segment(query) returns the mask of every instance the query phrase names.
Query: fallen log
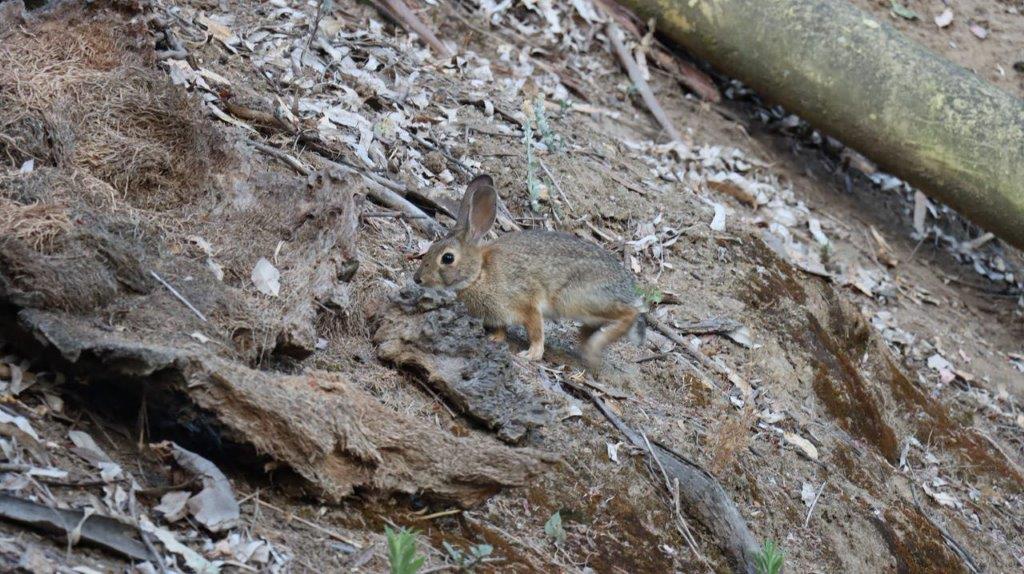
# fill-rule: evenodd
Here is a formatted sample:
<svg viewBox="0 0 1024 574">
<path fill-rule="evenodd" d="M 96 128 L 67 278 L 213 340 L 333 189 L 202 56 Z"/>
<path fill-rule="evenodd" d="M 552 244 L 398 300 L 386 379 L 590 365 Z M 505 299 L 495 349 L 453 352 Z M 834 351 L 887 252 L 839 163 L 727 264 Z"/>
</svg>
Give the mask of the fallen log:
<svg viewBox="0 0 1024 574">
<path fill-rule="evenodd" d="M 380 359 L 416 373 L 461 413 L 491 430 L 505 443 L 518 444 L 524 441 L 532 429 L 546 425 L 552 419 L 542 400 L 525 380 L 524 373 L 516 365 L 506 346 L 486 339 L 482 325 L 450 301 L 451 297 L 413 287 L 407 287 L 392 297 L 392 305 L 381 314 L 373 339 Z"/>
<path fill-rule="evenodd" d="M 1024 103 L 901 35 L 898 31 L 844 1 L 824 0 L 621 0 L 644 18 L 656 17 L 659 31 L 725 73 L 745 82 L 767 98 L 786 107 L 878 163 L 882 167 L 963 213 L 971 220 L 1020 248 L 1024 246 L 1024 125 Z"/>
<path fill-rule="evenodd" d="M 476 505 L 505 487 L 522 486 L 557 462 L 553 455 L 531 448 L 513 449 L 479 436 L 457 437 L 416 418 L 396 413 L 340 375 L 313 371 L 295 376 L 252 369 L 202 350 L 147 340 L 138 334 L 109 333 L 65 314 L 23 309 L 10 318 L 0 312 L 0 332 L 25 343 L 27 349 L 42 352 L 52 364 L 106 389 L 105 402 L 121 400 L 139 406 L 145 393 L 148 420 L 166 420 L 183 429 L 208 429 L 216 441 L 245 447 L 292 469 L 319 497 L 334 504 L 356 492 L 417 495 L 466 507 Z"/>
</svg>

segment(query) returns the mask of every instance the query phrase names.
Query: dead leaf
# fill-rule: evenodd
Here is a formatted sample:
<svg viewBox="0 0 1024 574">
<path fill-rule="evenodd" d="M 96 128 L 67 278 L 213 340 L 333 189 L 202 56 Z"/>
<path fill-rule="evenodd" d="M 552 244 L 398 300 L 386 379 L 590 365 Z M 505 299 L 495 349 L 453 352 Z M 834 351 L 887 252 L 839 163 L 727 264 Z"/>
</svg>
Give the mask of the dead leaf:
<svg viewBox="0 0 1024 574">
<path fill-rule="evenodd" d="M 749 190 L 750 185 L 748 181 L 738 174 L 729 172 L 720 172 L 707 177 L 706 181 L 709 188 L 718 192 L 728 195 L 749 206 L 756 208 L 758 204 L 757 196 Z"/>
<path fill-rule="evenodd" d="M 932 369 L 937 371 L 944 370 L 952 370 L 952 366 L 947 359 L 940 354 L 936 353 L 927 358 L 927 366 Z"/>
<path fill-rule="evenodd" d="M 812 460 L 817 461 L 819 458 L 818 450 L 810 441 L 792 432 L 785 432 L 784 437 L 786 441 L 795 447 L 808 458 Z"/>
<path fill-rule="evenodd" d="M 39 442 L 40 438 L 27 419 L 19 415 L 13 415 L 9 414 L 4 410 L 0 408 L 0 424 L 12 424 L 34 440 Z"/>
<path fill-rule="evenodd" d="M 800 495 L 802 500 L 807 507 L 811 506 L 816 496 L 816 491 L 813 485 L 807 482 L 803 482 Z"/>
<path fill-rule="evenodd" d="M 280 290 L 280 273 L 276 267 L 265 258 L 261 257 L 255 265 L 251 274 L 251 279 L 259 292 L 272 297 L 278 297 Z"/>
<path fill-rule="evenodd" d="M 743 326 L 738 329 L 724 333 L 725 336 L 734 342 L 745 348 L 752 349 L 756 349 L 763 346 L 754 342 L 752 339 L 750 331 L 747 327 Z"/>
<path fill-rule="evenodd" d="M 926 481 L 922 486 L 927 495 L 937 502 L 939 505 L 957 509 L 961 507 L 962 505 L 956 497 L 946 492 L 938 491 L 931 489 Z"/>
<path fill-rule="evenodd" d="M 153 509 L 162 514 L 167 522 L 175 522 L 184 518 L 187 513 L 186 505 L 192 494 L 187 491 L 175 491 L 164 494 L 159 505 Z"/>
<path fill-rule="evenodd" d="M 140 520 L 141 529 L 156 537 L 168 551 L 181 556 L 188 568 L 197 574 L 219 574 L 221 562 L 211 562 L 198 553 L 179 542 L 172 532 L 166 529 L 155 526 L 147 517 L 143 516 Z"/>
<path fill-rule="evenodd" d="M 847 165 L 859 171 L 865 175 L 870 176 L 877 173 L 878 169 L 876 165 L 861 154 L 850 148 L 844 148 L 840 155 L 840 160 Z"/>
<path fill-rule="evenodd" d="M 200 15 L 197 19 L 198 23 L 207 29 L 214 38 L 220 41 L 227 47 L 232 48 L 234 44 L 238 43 L 239 39 L 228 26 L 220 23 L 205 15 Z"/>
<path fill-rule="evenodd" d="M 202 490 L 187 501 L 187 509 L 197 520 L 212 532 L 226 531 L 237 525 L 240 515 L 240 508 L 228 479 L 218 467 L 208 460 L 171 442 L 165 442 L 154 445 L 154 449 L 166 457 L 170 457 L 183 469 L 200 478 L 203 485 Z"/>
<path fill-rule="evenodd" d="M 822 229 L 820 220 L 812 217 L 808 219 L 808 227 L 812 236 L 818 244 L 824 247 L 830 245 L 830 242 L 828 238 L 824 233 Z"/>
<path fill-rule="evenodd" d="M 882 263 L 891 268 L 897 266 L 899 262 L 895 256 L 891 247 L 885 239 L 877 230 L 873 225 L 869 225 L 869 230 L 877 245 L 877 250 L 876 255 Z"/>
<path fill-rule="evenodd" d="M 711 230 L 720 232 L 725 230 L 726 216 L 725 208 L 722 204 L 714 203 L 712 205 L 714 209 L 714 216 L 712 221 L 709 225 Z"/>
<path fill-rule="evenodd" d="M 75 446 L 74 452 L 89 462 L 96 464 L 114 462 L 109 456 L 95 441 L 89 434 L 82 431 L 73 430 L 68 432 L 68 437 Z"/>
<path fill-rule="evenodd" d="M 619 462 L 618 455 L 618 449 L 625 443 L 621 442 L 615 443 L 606 443 L 607 453 L 608 457 L 610 461 L 617 463 Z"/>
<path fill-rule="evenodd" d="M 916 232 L 919 237 L 925 236 L 925 222 L 928 210 L 928 200 L 926 195 L 920 191 L 915 191 L 914 200 L 913 225 Z"/>
<path fill-rule="evenodd" d="M 896 0 L 891 0 L 891 9 L 894 14 L 902 18 L 909 20 L 915 20 L 919 19 L 918 13 L 904 6 Z"/>
</svg>

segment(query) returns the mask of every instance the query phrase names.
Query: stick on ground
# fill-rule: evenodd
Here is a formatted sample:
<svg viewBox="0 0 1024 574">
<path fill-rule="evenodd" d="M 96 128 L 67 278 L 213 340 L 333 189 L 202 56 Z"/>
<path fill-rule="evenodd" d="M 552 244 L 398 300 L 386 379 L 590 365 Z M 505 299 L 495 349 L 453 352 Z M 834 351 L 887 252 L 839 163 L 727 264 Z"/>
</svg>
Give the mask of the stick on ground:
<svg viewBox="0 0 1024 574">
<path fill-rule="evenodd" d="M 384 184 L 380 176 L 363 172 L 351 166 L 342 164 L 320 156 L 320 160 L 331 167 L 343 172 L 356 172 L 362 177 L 367 189 L 367 195 L 376 202 L 397 211 L 406 216 L 406 220 L 412 225 L 429 236 L 436 237 L 445 234 L 445 229 L 436 220 Z M 311 174 L 311 169 L 294 157 L 273 146 L 257 142 L 253 142 L 254 147 L 258 150 L 282 161 L 302 176 Z"/>
<path fill-rule="evenodd" d="M 708 472 L 695 463 L 656 442 L 650 442 L 652 447 L 649 451 L 660 469 L 664 470 L 666 476 L 678 481 L 677 493 L 690 514 L 696 517 L 710 532 L 738 572 L 756 572 L 754 560 L 760 549 L 757 542 L 737 508 L 718 481 Z M 601 399 L 588 389 L 564 379 L 562 383 L 589 399 L 602 414 L 635 446 L 648 453 L 648 442 L 644 436 L 624 423 Z"/>
<path fill-rule="evenodd" d="M 109 550 L 131 559 L 143 561 L 152 560 L 156 558 L 141 540 L 136 538 L 137 528 L 109 517 L 94 514 L 86 515 L 82 510 L 60 509 L 5 494 L 0 494 L 0 517 L 29 527 L 63 536 L 76 532 L 80 540 Z"/>
<path fill-rule="evenodd" d="M 748 396 L 754 391 L 750 384 L 731 369 L 720 362 L 707 356 L 699 350 L 692 347 L 676 331 L 652 316 L 648 316 L 647 320 L 649 325 L 678 345 L 681 351 L 704 367 L 720 374 L 739 389 L 744 397 Z"/>
<path fill-rule="evenodd" d="M 379 5 L 408 31 L 416 33 L 441 59 L 450 59 L 453 54 L 434 33 L 402 0 L 380 0 Z"/>
<path fill-rule="evenodd" d="M 172 286 L 161 277 L 156 272 L 151 270 L 150 272 L 151 276 L 155 279 L 171 292 L 172 295 L 185 305 L 199 318 L 204 322 L 208 322 L 208 321 L 204 314 L 200 311 L 180 293 Z"/>
<path fill-rule="evenodd" d="M 681 136 L 653 93 L 636 62 L 624 44 L 622 32 L 613 20 L 609 20 L 607 27 L 608 37 L 618 57 L 625 68 L 634 86 L 641 95 L 648 108 L 665 131 L 673 141 L 682 141 Z"/>
</svg>

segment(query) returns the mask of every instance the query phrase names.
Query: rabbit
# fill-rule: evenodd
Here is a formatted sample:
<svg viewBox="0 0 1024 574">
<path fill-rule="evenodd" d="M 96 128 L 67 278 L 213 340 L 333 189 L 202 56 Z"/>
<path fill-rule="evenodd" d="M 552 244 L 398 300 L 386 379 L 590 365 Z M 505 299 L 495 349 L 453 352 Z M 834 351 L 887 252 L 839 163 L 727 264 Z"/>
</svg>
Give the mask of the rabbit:
<svg viewBox="0 0 1024 574">
<path fill-rule="evenodd" d="M 423 257 L 413 279 L 419 286 L 451 288 L 474 316 L 481 318 L 493 341 L 505 341 L 508 326 L 524 325 L 529 341 L 529 348 L 518 355 L 532 361 L 540 361 L 544 352 L 544 318 L 580 320 L 581 354 L 585 364 L 592 371 L 599 369 L 602 349 L 627 334 L 638 345 L 643 342 L 645 327 L 643 300 L 638 295 L 634 278 L 613 255 L 598 245 L 565 233 L 529 230 L 506 234 L 491 242 L 484 241 L 495 220 L 498 200 L 492 177 L 480 174 L 470 182 L 461 203 L 456 224 L 446 237 L 434 243 Z"/>
</svg>

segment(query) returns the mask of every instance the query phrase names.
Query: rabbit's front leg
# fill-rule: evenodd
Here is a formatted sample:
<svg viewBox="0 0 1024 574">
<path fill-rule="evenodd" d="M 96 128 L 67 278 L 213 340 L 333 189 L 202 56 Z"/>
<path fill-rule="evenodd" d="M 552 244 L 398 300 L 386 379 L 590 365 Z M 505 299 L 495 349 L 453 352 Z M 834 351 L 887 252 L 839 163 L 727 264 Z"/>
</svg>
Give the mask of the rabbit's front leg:
<svg viewBox="0 0 1024 574">
<path fill-rule="evenodd" d="M 542 358 L 544 351 L 544 333 L 543 316 L 539 308 L 535 305 L 524 309 L 523 310 L 521 319 L 526 331 L 529 342 L 529 348 L 518 355 L 532 361 L 537 361 Z"/>
<path fill-rule="evenodd" d="M 488 337 L 490 340 L 498 343 L 505 342 L 507 337 L 507 330 L 506 326 L 502 325 L 501 326 L 491 327 L 487 328 Z"/>
</svg>

